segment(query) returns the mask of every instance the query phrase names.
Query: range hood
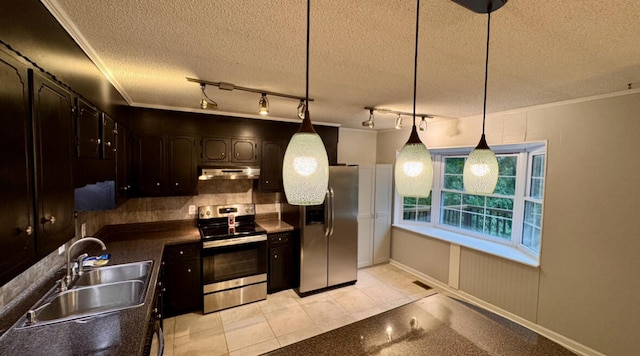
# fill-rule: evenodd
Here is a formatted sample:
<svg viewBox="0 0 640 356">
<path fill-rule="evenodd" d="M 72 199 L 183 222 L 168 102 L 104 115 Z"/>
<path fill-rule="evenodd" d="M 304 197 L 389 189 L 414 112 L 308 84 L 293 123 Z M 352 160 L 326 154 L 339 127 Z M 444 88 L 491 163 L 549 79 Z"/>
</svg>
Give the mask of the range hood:
<svg viewBox="0 0 640 356">
<path fill-rule="evenodd" d="M 200 167 L 200 174 L 198 178 L 199 180 L 222 179 L 259 179 L 260 171 L 259 167 L 253 166 L 206 166 L 204 167 Z"/>
</svg>

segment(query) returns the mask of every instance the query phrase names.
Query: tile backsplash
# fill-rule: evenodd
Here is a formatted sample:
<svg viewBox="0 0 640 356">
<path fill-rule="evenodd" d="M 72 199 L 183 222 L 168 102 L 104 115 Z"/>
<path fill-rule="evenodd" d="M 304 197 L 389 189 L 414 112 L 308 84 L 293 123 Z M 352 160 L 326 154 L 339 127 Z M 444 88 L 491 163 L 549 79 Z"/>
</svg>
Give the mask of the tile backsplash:
<svg viewBox="0 0 640 356">
<path fill-rule="evenodd" d="M 198 182 L 199 195 L 194 196 L 163 197 L 151 198 L 131 198 L 115 210 L 103 211 L 91 211 L 79 212 L 76 221 L 76 237 L 67 243 L 67 247 L 81 235 L 81 224 L 86 222 L 86 232 L 88 236 L 95 234 L 102 226 L 109 225 L 148 222 L 196 219 L 195 215 L 189 215 L 189 206 L 218 205 L 240 203 L 255 203 L 257 217 L 279 218 L 280 205 L 285 199 L 283 193 L 272 193 L 260 192 L 253 189 L 255 182 L 251 180 L 211 180 Z M 54 271 L 62 267 L 65 263 L 64 254 L 59 256 L 56 250 L 24 272 L 0 288 L 0 316 L 5 307 L 10 307 L 10 303 L 19 295 L 36 285 L 46 278 Z"/>
</svg>

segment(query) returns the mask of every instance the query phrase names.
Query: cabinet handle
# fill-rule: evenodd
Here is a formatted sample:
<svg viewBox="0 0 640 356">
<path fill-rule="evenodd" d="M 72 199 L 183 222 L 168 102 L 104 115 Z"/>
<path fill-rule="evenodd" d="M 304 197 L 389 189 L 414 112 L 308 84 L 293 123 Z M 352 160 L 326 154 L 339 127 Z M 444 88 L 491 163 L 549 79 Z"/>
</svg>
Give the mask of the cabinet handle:
<svg viewBox="0 0 640 356">
<path fill-rule="evenodd" d="M 269 184 L 269 181 L 267 180 L 264 182 L 267 184 Z"/>
<path fill-rule="evenodd" d="M 278 257 L 278 255 L 276 254 L 274 254 L 274 258 L 277 259 Z"/>
<path fill-rule="evenodd" d="M 154 308 L 153 311 L 154 315 L 155 314 L 158 312 L 158 308 Z"/>
<path fill-rule="evenodd" d="M 49 219 L 43 217 L 42 220 L 43 223 L 46 223 L 55 224 L 56 220 L 55 216 L 52 215 L 52 216 L 48 218 Z"/>
<path fill-rule="evenodd" d="M 159 181 L 158 183 L 156 183 L 157 186 L 161 186 L 160 185 Z"/>
<path fill-rule="evenodd" d="M 190 268 L 186 270 L 188 271 L 186 272 L 191 273 L 191 269 Z"/>
<path fill-rule="evenodd" d="M 98 146 L 101 142 L 101 139 L 98 138 L 97 141 Z"/>
<path fill-rule="evenodd" d="M 177 182 L 176 181 L 175 186 L 179 186 L 179 183 Z"/>
<path fill-rule="evenodd" d="M 33 230 L 32 226 L 27 226 L 24 231 L 24 232 L 27 236 L 31 236 L 33 232 Z"/>
<path fill-rule="evenodd" d="M 105 142 L 105 144 L 107 147 L 111 147 L 111 142 L 109 141 L 107 142 Z"/>
<path fill-rule="evenodd" d="M 221 152 L 221 156 L 225 156 L 225 152 Z"/>
<path fill-rule="evenodd" d="M 237 158 L 238 157 L 241 155 L 238 153 L 235 154 Z"/>
<path fill-rule="evenodd" d="M 181 250 L 180 252 L 179 250 L 179 254 L 182 255 L 185 253 Z"/>
</svg>

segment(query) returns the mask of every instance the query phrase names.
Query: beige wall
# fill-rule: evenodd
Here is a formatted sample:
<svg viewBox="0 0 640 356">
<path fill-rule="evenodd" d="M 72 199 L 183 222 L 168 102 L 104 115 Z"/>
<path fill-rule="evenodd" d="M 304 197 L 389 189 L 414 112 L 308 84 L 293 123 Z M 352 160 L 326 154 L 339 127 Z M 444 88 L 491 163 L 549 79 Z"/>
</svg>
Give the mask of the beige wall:
<svg viewBox="0 0 640 356">
<path fill-rule="evenodd" d="M 640 250 L 640 228 L 637 203 L 640 199 L 637 187 L 640 180 L 640 165 L 637 157 L 640 152 L 640 94 L 636 91 L 632 94 L 528 109 L 515 113 L 490 116 L 487 120 L 487 139 L 489 144 L 547 140 L 547 167 L 544 215 L 539 281 L 532 281 L 526 288 L 536 288 L 537 308 L 534 315 L 521 315 L 543 327 L 607 355 L 635 355 L 640 348 L 640 339 L 636 336 L 640 326 L 640 259 L 636 256 Z M 475 117 L 431 125 L 423 139 L 429 147 L 474 146 L 479 138 L 481 127 L 480 118 Z M 406 141 L 409 133 L 380 132 L 378 138 L 377 157 L 378 163 L 392 163 L 397 149 Z M 506 301 L 504 309 L 518 314 L 518 310 L 510 310 Z M 419 266 L 419 261 L 402 263 Z M 494 296 L 508 300 L 510 295 Z M 402 243 L 413 244 L 412 240 L 406 239 Z M 392 238 L 398 238 L 396 228 Z"/>
<path fill-rule="evenodd" d="M 341 163 L 365 165 L 366 164 L 376 164 L 376 154 L 377 136 L 375 131 L 371 130 L 358 130 L 354 129 L 340 128 L 339 131 L 338 154 L 338 162 Z"/>
</svg>

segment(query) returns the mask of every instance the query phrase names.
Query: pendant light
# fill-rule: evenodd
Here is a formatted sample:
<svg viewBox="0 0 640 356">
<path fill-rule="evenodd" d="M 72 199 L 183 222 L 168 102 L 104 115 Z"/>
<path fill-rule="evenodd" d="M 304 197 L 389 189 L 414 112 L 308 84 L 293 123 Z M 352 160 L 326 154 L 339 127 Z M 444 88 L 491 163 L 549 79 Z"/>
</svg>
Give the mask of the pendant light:
<svg viewBox="0 0 640 356">
<path fill-rule="evenodd" d="M 300 128 L 292 137 L 285 152 L 283 163 L 283 183 L 287 202 L 292 205 L 318 205 L 323 203 L 327 191 L 329 170 L 326 150 L 322 140 L 312 127 L 308 107 L 309 60 L 310 16 L 310 0 L 307 0 L 307 30 L 306 53 L 306 95 L 304 117 Z"/>
<path fill-rule="evenodd" d="M 420 0 L 417 1 L 416 24 L 416 38 L 415 47 L 414 70 L 413 121 L 412 130 L 409 139 L 400 152 L 396 160 L 394 174 L 397 193 L 403 196 L 418 197 L 428 197 L 432 188 L 433 178 L 433 166 L 430 153 L 425 145 L 421 141 L 416 128 L 416 97 L 418 52 L 419 16 L 420 8 Z"/>
<path fill-rule="evenodd" d="M 488 20 L 487 25 L 486 56 L 485 61 L 484 96 L 482 127 L 482 134 L 479 143 L 466 159 L 463 172 L 463 178 L 464 188 L 467 193 L 474 194 L 493 194 L 497 183 L 499 172 L 499 166 L 495 153 L 491 150 L 486 141 L 485 134 L 486 111 L 489 51 L 490 27 L 492 6 L 490 1 L 487 7 Z"/>
</svg>

